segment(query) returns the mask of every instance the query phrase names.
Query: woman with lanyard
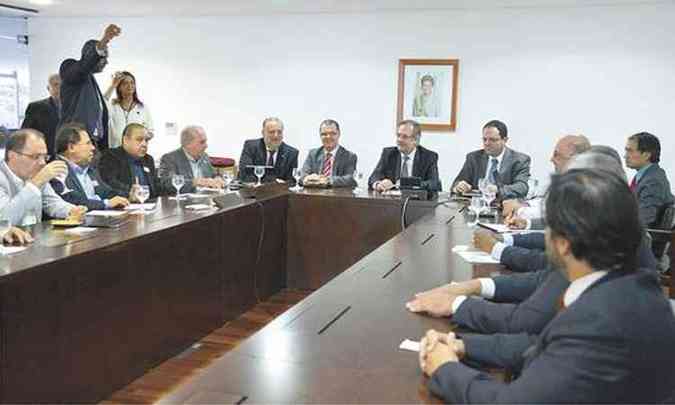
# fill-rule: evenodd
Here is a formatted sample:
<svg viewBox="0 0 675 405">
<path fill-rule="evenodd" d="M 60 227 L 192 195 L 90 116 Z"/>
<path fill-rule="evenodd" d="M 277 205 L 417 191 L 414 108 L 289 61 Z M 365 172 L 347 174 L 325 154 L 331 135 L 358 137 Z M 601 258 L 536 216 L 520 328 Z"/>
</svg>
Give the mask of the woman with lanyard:
<svg viewBox="0 0 675 405">
<path fill-rule="evenodd" d="M 107 102 L 110 98 L 111 94 L 114 88 L 116 93 L 116 98 L 109 102 L 108 106 L 110 117 L 109 146 L 113 148 L 121 146 L 122 133 L 125 127 L 131 123 L 138 123 L 146 127 L 146 128 L 151 139 L 153 135 L 153 125 L 151 116 L 148 108 L 139 98 L 136 89 L 136 81 L 134 76 L 129 72 L 123 71 L 114 73 L 112 82 L 104 95 Z"/>
</svg>

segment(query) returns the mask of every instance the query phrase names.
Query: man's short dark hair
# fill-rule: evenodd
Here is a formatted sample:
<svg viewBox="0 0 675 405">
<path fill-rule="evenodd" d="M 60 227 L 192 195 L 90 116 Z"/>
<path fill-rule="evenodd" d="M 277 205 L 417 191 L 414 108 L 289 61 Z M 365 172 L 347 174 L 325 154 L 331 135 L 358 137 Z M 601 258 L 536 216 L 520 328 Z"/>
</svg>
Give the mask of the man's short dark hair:
<svg viewBox="0 0 675 405">
<path fill-rule="evenodd" d="M 81 140 L 81 132 L 87 132 L 86 128 L 83 124 L 76 122 L 73 122 L 65 124 L 58 129 L 55 139 L 55 149 L 57 154 L 62 154 L 68 150 L 68 146 L 72 144 L 78 144 Z"/>
<path fill-rule="evenodd" d="M 595 270 L 617 270 L 634 271 L 637 264 L 637 252 L 642 236 L 642 230 L 638 217 L 638 209 L 637 202 L 626 181 L 612 172 L 604 170 L 572 169 L 563 174 L 553 176 L 546 202 L 546 221 L 552 237 L 560 236 L 570 241 L 572 253 L 576 259 L 586 261 Z"/>
<path fill-rule="evenodd" d="M 9 161 L 9 151 L 20 153 L 23 151 L 28 138 L 31 136 L 44 140 L 44 135 L 39 131 L 34 129 L 30 129 L 21 129 L 14 132 L 9 136 L 5 144 L 5 161 Z"/>
<path fill-rule="evenodd" d="M 660 151 L 661 151 L 659 139 L 654 135 L 650 133 L 646 132 L 640 132 L 629 137 L 630 141 L 636 141 L 638 151 L 642 152 L 646 152 L 650 153 L 650 163 L 658 163 L 660 160 Z"/>
<path fill-rule="evenodd" d="M 492 120 L 488 122 L 483 126 L 483 130 L 487 128 L 495 128 L 499 133 L 501 138 L 504 139 L 508 138 L 508 129 L 506 125 L 502 122 L 498 120 Z"/>
<path fill-rule="evenodd" d="M 123 137 L 128 137 L 133 130 L 138 129 L 142 129 L 147 131 L 147 129 L 144 125 L 137 123 L 130 123 L 124 128 L 123 133 Z"/>
<path fill-rule="evenodd" d="M 332 119 L 326 119 L 322 121 L 320 125 L 320 130 L 321 132 L 321 127 L 326 126 L 334 126 L 338 133 L 340 132 L 340 126 L 338 122 Z"/>
</svg>

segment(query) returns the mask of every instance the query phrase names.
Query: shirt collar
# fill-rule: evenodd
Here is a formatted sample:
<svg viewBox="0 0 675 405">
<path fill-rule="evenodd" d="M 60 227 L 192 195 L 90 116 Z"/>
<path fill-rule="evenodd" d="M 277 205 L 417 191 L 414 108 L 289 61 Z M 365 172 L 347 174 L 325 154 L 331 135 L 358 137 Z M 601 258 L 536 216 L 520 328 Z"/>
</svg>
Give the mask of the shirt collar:
<svg viewBox="0 0 675 405">
<path fill-rule="evenodd" d="M 324 157 L 327 153 L 331 153 L 332 156 L 335 157 L 339 151 L 340 147 L 339 143 L 333 150 L 329 152 L 324 148 L 323 151 Z"/>
<path fill-rule="evenodd" d="M 75 163 L 65 157 L 65 156 L 59 155 L 56 156 L 66 162 L 71 169 L 78 175 L 82 175 L 87 174 L 88 170 L 89 170 L 89 166 L 85 166 L 83 167 Z"/>
<path fill-rule="evenodd" d="M 407 155 L 409 157 L 409 161 L 412 162 L 414 159 L 416 152 L 417 147 L 414 150 Z M 401 161 L 403 162 L 405 154 L 399 150 L 401 157 Z"/>
<path fill-rule="evenodd" d="M 11 169 L 6 163 L 3 159 L 2 162 L 2 163 L 7 170 L 11 175 L 13 178 L 14 182 L 18 184 L 23 186 L 25 183 L 25 181 L 18 177 Z"/>
<path fill-rule="evenodd" d="M 590 287 L 597 281 L 601 278 L 608 274 L 608 271 L 594 271 L 589 274 L 585 276 L 579 278 L 573 281 L 569 286 L 565 292 L 563 299 L 564 306 L 568 307 L 572 304 Z"/>
<path fill-rule="evenodd" d="M 643 177 L 645 173 L 653 164 L 654 163 L 648 163 L 648 164 L 644 166 L 637 171 L 635 176 L 636 182 L 640 182 L 638 181 Z"/>
<path fill-rule="evenodd" d="M 197 159 L 195 159 L 184 149 L 182 149 L 185 155 L 188 160 L 189 161 L 193 163 L 198 163 L 201 159 L 201 157 Z"/>
<path fill-rule="evenodd" d="M 497 160 L 497 165 L 499 166 L 501 163 L 504 156 L 506 150 L 506 146 L 505 146 L 502 151 L 497 157 L 493 157 L 488 155 L 489 160 L 493 159 L 493 158 Z"/>
</svg>

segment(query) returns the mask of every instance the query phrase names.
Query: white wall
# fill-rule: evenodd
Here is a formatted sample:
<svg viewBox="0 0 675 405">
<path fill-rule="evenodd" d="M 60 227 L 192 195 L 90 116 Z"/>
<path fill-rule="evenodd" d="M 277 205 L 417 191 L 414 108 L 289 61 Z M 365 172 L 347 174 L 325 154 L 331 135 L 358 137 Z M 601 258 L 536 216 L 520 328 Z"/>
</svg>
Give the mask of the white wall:
<svg viewBox="0 0 675 405">
<path fill-rule="evenodd" d="M 104 88 L 114 70 L 127 69 L 137 74 L 139 93 L 152 110 L 158 135 L 150 150 L 157 157 L 177 145 L 178 139 L 164 136 L 164 122 L 202 123 L 210 135 L 210 154 L 238 157 L 243 140 L 258 136 L 262 119 L 272 114 L 281 117 L 286 125 L 286 142 L 301 149 L 301 160 L 309 148 L 319 144 L 317 124 L 324 118 L 336 118 L 342 125 L 342 144 L 359 154 L 359 167 L 369 174 L 377 160 L 382 147 L 394 144 L 398 58 L 460 58 L 459 126 L 455 133 L 425 132 L 422 143 L 440 154 L 439 168 L 446 188 L 461 166 L 465 154 L 479 146 L 481 124 L 498 117 L 509 125 L 512 147 L 533 155 L 533 173 L 543 179 L 550 171 L 549 157 L 557 136 L 567 131 L 582 131 L 594 142 L 622 148 L 628 135 L 644 129 L 659 135 L 665 154 L 662 164 L 674 178 L 672 119 L 675 109 L 675 4 L 602 7 L 496 9 L 308 15 L 211 17 L 207 18 L 34 19 L 29 22 L 33 98 L 41 97 L 47 75 L 56 71 L 62 58 L 77 56 L 84 40 L 99 36 L 108 21 L 121 25 L 124 34 L 112 44 L 109 69 L 97 78 Z"/>
</svg>

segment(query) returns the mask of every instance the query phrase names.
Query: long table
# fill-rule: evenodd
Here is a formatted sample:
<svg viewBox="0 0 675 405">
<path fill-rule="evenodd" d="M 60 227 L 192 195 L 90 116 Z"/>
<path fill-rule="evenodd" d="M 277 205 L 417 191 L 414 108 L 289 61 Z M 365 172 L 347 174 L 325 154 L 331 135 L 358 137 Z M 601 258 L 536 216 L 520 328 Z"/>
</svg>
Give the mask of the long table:
<svg viewBox="0 0 675 405">
<path fill-rule="evenodd" d="M 467 224 L 467 219 L 456 205 L 441 205 L 360 260 L 213 364 L 163 399 L 163 403 L 401 403 L 439 402 L 427 391 L 425 378 L 419 368 L 416 353 L 399 350 L 399 344 L 405 339 L 419 339 L 428 329 L 451 330 L 448 321 L 411 313 L 403 306 L 415 293 L 452 281 L 460 281 L 501 271 L 496 265 L 472 266 L 451 252 L 451 246 L 468 243 L 473 231 Z M 326 262 L 338 256 L 326 251 Z M 337 213 L 336 209 L 327 212 Z"/>
<path fill-rule="evenodd" d="M 417 245 L 429 236 L 411 229 L 436 229 L 426 218 L 401 234 L 401 200 L 366 192 L 308 190 L 296 193 L 281 193 L 257 200 L 236 201 L 219 210 L 189 211 L 185 203 L 163 198 L 154 212 L 136 217 L 118 229 L 100 229 L 91 233 L 73 235 L 44 224 L 33 229 L 38 241 L 26 251 L 0 258 L 0 402 L 96 402 L 140 376 L 153 367 L 189 347 L 205 335 L 285 287 L 302 288 L 343 285 L 343 296 L 351 289 L 346 282 L 362 258 L 376 269 L 357 273 L 369 276 L 392 265 L 392 259 L 420 249 Z M 411 223 L 429 213 L 452 224 L 452 213 L 439 214 L 434 202 L 410 201 L 406 221 Z M 322 321 L 326 312 L 343 309 L 327 304 L 318 304 L 303 316 Z M 394 280 L 410 272 L 408 261 L 382 280 Z M 446 239 L 440 235 L 424 242 L 425 250 Z M 327 295 L 337 287 L 319 289 L 319 296 Z M 314 294 L 308 302 L 315 306 Z M 239 350 L 236 356 L 248 356 Z"/>
</svg>

